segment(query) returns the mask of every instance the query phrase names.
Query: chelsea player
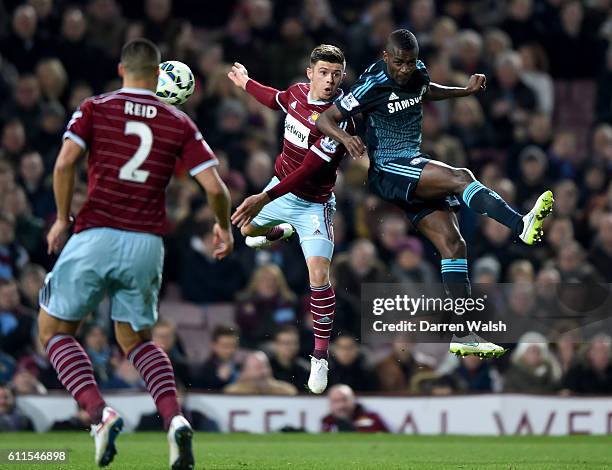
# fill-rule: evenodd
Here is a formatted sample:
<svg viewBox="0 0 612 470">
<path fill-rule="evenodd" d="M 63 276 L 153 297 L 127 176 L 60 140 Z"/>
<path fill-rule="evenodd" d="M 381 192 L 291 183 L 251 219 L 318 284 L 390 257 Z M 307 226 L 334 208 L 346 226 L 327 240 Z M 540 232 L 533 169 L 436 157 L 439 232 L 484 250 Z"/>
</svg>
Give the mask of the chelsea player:
<svg viewBox="0 0 612 470">
<path fill-rule="evenodd" d="M 552 212 L 553 196 L 551 191 L 543 192 L 529 213 L 522 215 L 513 210 L 499 195 L 476 180 L 472 172 L 464 168 L 455 168 L 434 160 L 420 152 L 424 100 L 438 100 L 468 96 L 485 89 L 487 79 L 480 73 L 471 76 L 466 87 L 448 87 L 431 82 L 424 63 L 418 59 L 419 47 L 415 36 L 404 28 L 390 33 L 382 59 L 369 66 L 348 93 L 321 115 L 316 124 L 319 130 L 344 145 L 352 157 L 357 158 L 364 154 L 366 148 L 359 136 L 351 136 L 340 128 L 338 123 L 361 112 L 366 122 L 365 138 L 370 161 L 368 184 L 374 194 L 400 207 L 418 230 L 432 242 L 441 256 L 441 274 L 446 294 L 455 298 L 471 296 L 471 290 L 468 273 L 466 244 L 459 231 L 458 221 L 455 213 L 460 207 L 460 197 L 470 209 L 496 220 L 511 229 L 515 237 L 530 246 L 541 239 L 543 220 Z M 452 337 L 450 352 L 463 356 L 498 357 L 505 352 L 504 348 L 484 340 L 471 333 L 461 338 Z"/>
</svg>

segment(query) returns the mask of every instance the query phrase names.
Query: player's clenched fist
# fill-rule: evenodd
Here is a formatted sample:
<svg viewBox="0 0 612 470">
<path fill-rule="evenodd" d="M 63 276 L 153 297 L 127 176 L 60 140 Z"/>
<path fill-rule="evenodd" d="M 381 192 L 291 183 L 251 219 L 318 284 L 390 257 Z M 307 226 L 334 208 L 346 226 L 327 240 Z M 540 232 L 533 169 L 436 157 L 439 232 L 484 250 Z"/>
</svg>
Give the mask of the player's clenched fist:
<svg viewBox="0 0 612 470">
<path fill-rule="evenodd" d="M 351 156 L 353 158 L 357 159 L 362 158 L 365 152 L 365 146 L 362 141 L 360 137 L 356 136 L 350 136 L 342 142 L 347 151 Z"/>
<path fill-rule="evenodd" d="M 471 94 L 475 93 L 482 90 L 486 90 L 486 76 L 483 74 L 473 74 L 470 78 L 467 85 L 466 90 Z"/>
<path fill-rule="evenodd" d="M 249 78 L 247 69 L 241 64 L 237 62 L 235 62 L 231 70 L 228 74 L 228 77 L 235 85 L 244 89 L 246 88 L 246 83 L 248 82 Z"/>
</svg>

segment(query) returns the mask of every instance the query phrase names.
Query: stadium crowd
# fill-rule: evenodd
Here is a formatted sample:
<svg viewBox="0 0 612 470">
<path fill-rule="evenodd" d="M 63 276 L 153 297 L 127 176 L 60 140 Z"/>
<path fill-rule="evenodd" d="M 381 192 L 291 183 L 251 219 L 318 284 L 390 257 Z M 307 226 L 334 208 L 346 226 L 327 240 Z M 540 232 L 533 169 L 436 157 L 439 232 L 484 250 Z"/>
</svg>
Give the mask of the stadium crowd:
<svg viewBox="0 0 612 470">
<path fill-rule="evenodd" d="M 38 290 L 55 259 L 47 255 L 45 237 L 55 212 L 51 175 L 66 123 L 83 98 L 119 87 L 115 69 L 122 43 L 143 35 L 160 45 L 164 58 L 189 63 L 197 78 L 196 90 L 183 109 L 194 119 L 220 160 L 220 173 L 230 189 L 235 208 L 246 196 L 260 191 L 270 179 L 283 130 L 283 116 L 262 107 L 226 79 L 231 62 L 242 62 L 257 81 L 280 88 L 302 80 L 311 48 L 320 43 L 338 44 L 347 54 L 347 87 L 381 52 L 386 36 L 398 26 L 413 30 L 421 46 L 420 54 L 434 83 L 463 86 L 471 73 L 487 74 L 487 90 L 474 97 L 425 104 L 422 150 L 440 160 L 470 170 L 519 210 L 528 210 L 543 189 L 553 188 L 556 208 L 541 245 L 533 249 L 512 242 L 509 230 L 490 219 L 461 211 L 460 223 L 468 248 L 472 281 L 530 283 L 612 281 L 612 3 L 608 0 L 439 0 L 228 0 L 204 7 L 196 0 L 70 0 L 0 0 L 0 382 L 10 386 L 0 388 L 0 430 L 20 423 L 20 417 L 8 418 L 15 393 L 42 393 L 61 386 L 34 337 Z M 612 340 L 605 333 L 589 338 L 526 333 L 505 360 L 492 363 L 469 357 L 459 361 L 445 353 L 447 345 L 417 345 L 397 339 L 389 348 L 373 351 L 360 343 L 359 295 L 361 282 L 437 283 L 439 259 L 397 210 L 368 193 L 364 183 L 368 162 L 346 159 L 336 187 L 337 209 L 334 221 L 336 248 L 332 269 L 338 304 L 329 378 L 332 384 L 347 384 L 357 392 L 446 394 L 464 392 L 590 393 L 612 394 Z M 168 213 L 173 229 L 166 237 L 166 261 L 162 299 L 204 306 L 234 304 L 233 321 L 209 330 L 210 356 L 197 364 L 187 356 L 179 325 L 168 315 L 155 327 L 153 339 L 169 353 L 180 381 L 188 388 L 243 393 L 304 393 L 312 335 L 306 299 L 308 277 L 301 251 L 295 240 L 256 252 L 245 247 L 238 232 L 235 254 L 220 262 L 211 258 L 212 216 L 198 187 L 179 166 L 168 195 Z M 117 351 L 104 308 L 94 313 L 80 335 L 103 389 L 142 388 L 138 374 Z M 86 165 L 84 161 L 75 190 L 72 212 L 77 213 L 86 198 Z"/>
</svg>

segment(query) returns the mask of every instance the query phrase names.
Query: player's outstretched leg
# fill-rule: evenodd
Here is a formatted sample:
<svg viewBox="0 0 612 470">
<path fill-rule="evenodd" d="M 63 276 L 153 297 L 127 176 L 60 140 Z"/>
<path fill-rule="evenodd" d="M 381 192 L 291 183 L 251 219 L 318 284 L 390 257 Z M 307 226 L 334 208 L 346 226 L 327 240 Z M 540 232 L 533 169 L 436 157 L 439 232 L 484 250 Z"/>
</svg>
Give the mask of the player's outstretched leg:
<svg viewBox="0 0 612 470">
<path fill-rule="evenodd" d="M 467 251 L 465 242 L 460 233 L 456 215 L 450 211 L 436 211 L 422 218 L 418 223 L 418 229 L 432 242 L 439 252 L 442 258 L 441 263 L 441 276 L 446 296 L 453 298 L 466 298 L 471 297 L 471 287 L 468 272 L 468 265 L 466 257 Z M 480 337 L 467 330 L 466 323 L 460 318 L 454 317 L 463 324 L 468 334 L 462 337 L 452 336 L 449 351 L 459 356 L 476 355 L 480 357 L 499 357 L 505 353 L 505 349 Z"/>
<path fill-rule="evenodd" d="M 266 248 L 272 245 L 273 242 L 287 239 L 293 235 L 294 229 L 289 223 L 282 223 L 267 230 L 263 235 L 249 236 L 247 232 L 242 234 L 247 235 L 245 241 L 246 245 L 252 248 Z"/>
<path fill-rule="evenodd" d="M 308 387 L 311 392 L 317 394 L 323 393 L 327 387 L 328 363 L 328 349 L 333 325 L 335 309 L 335 292 L 329 280 L 329 272 L 330 260 L 321 256 L 307 257 L 311 287 L 310 309 L 313 320 L 314 348 L 311 358 L 311 368 L 308 383 Z"/>
<path fill-rule="evenodd" d="M 192 448 L 192 441 L 193 431 L 190 424 L 182 415 L 177 398 L 176 383 L 173 368 L 169 358 L 163 350 L 149 340 L 150 334 L 148 330 L 135 332 L 128 323 L 115 322 L 117 340 L 131 363 L 138 371 L 143 379 L 148 390 L 164 423 L 164 427 L 168 432 L 169 454 L 169 465 L 172 470 L 191 470 L 195 466 Z"/>
<path fill-rule="evenodd" d="M 552 192 L 547 191 L 541 195 L 534 207 L 527 215 L 523 216 L 511 208 L 498 194 L 475 179 L 471 171 L 463 168 L 454 168 L 440 162 L 429 161 L 422 171 L 415 193 L 417 197 L 424 199 L 438 199 L 453 194 L 461 197 L 468 207 L 478 213 L 492 218 L 511 229 L 514 236 L 530 246 L 541 239 L 543 220 L 552 212 L 553 198 Z"/>
<path fill-rule="evenodd" d="M 116 453 L 115 441 L 123 427 L 123 421 L 120 415 L 105 403 L 96 383 L 92 364 L 85 351 L 74 336 L 80 322 L 71 322 L 60 320 L 50 316 L 46 311 L 41 309 L 39 316 L 39 336 L 50 361 L 57 373 L 58 378 L 64 387 L 74 398 L 81 408 L 87 412 L 92 422 L 91 432 L 95 445 L 95 464 L 101 467 L 109 465 L 112 461 Z"/>
</svg>

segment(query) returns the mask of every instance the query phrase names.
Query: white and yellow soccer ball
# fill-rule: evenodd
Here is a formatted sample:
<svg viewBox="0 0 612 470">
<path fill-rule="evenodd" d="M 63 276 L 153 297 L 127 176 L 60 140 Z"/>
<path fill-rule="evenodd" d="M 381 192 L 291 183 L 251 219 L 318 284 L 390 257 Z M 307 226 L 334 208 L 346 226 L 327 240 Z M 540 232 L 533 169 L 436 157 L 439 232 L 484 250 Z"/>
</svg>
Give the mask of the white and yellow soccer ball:
<svg viewBox="0 0 612 470">
<path fill-rule="evenodd" d="M 195 82 L 193 73 L 187 65 L 179 61 L 165 61 L 158 66 L 160 70 L 156 92 L 156 96 L 165 103 L 172 105 L 179 105 L 184 104 L 193 93 L 195 86 Z"/>
</svg>

